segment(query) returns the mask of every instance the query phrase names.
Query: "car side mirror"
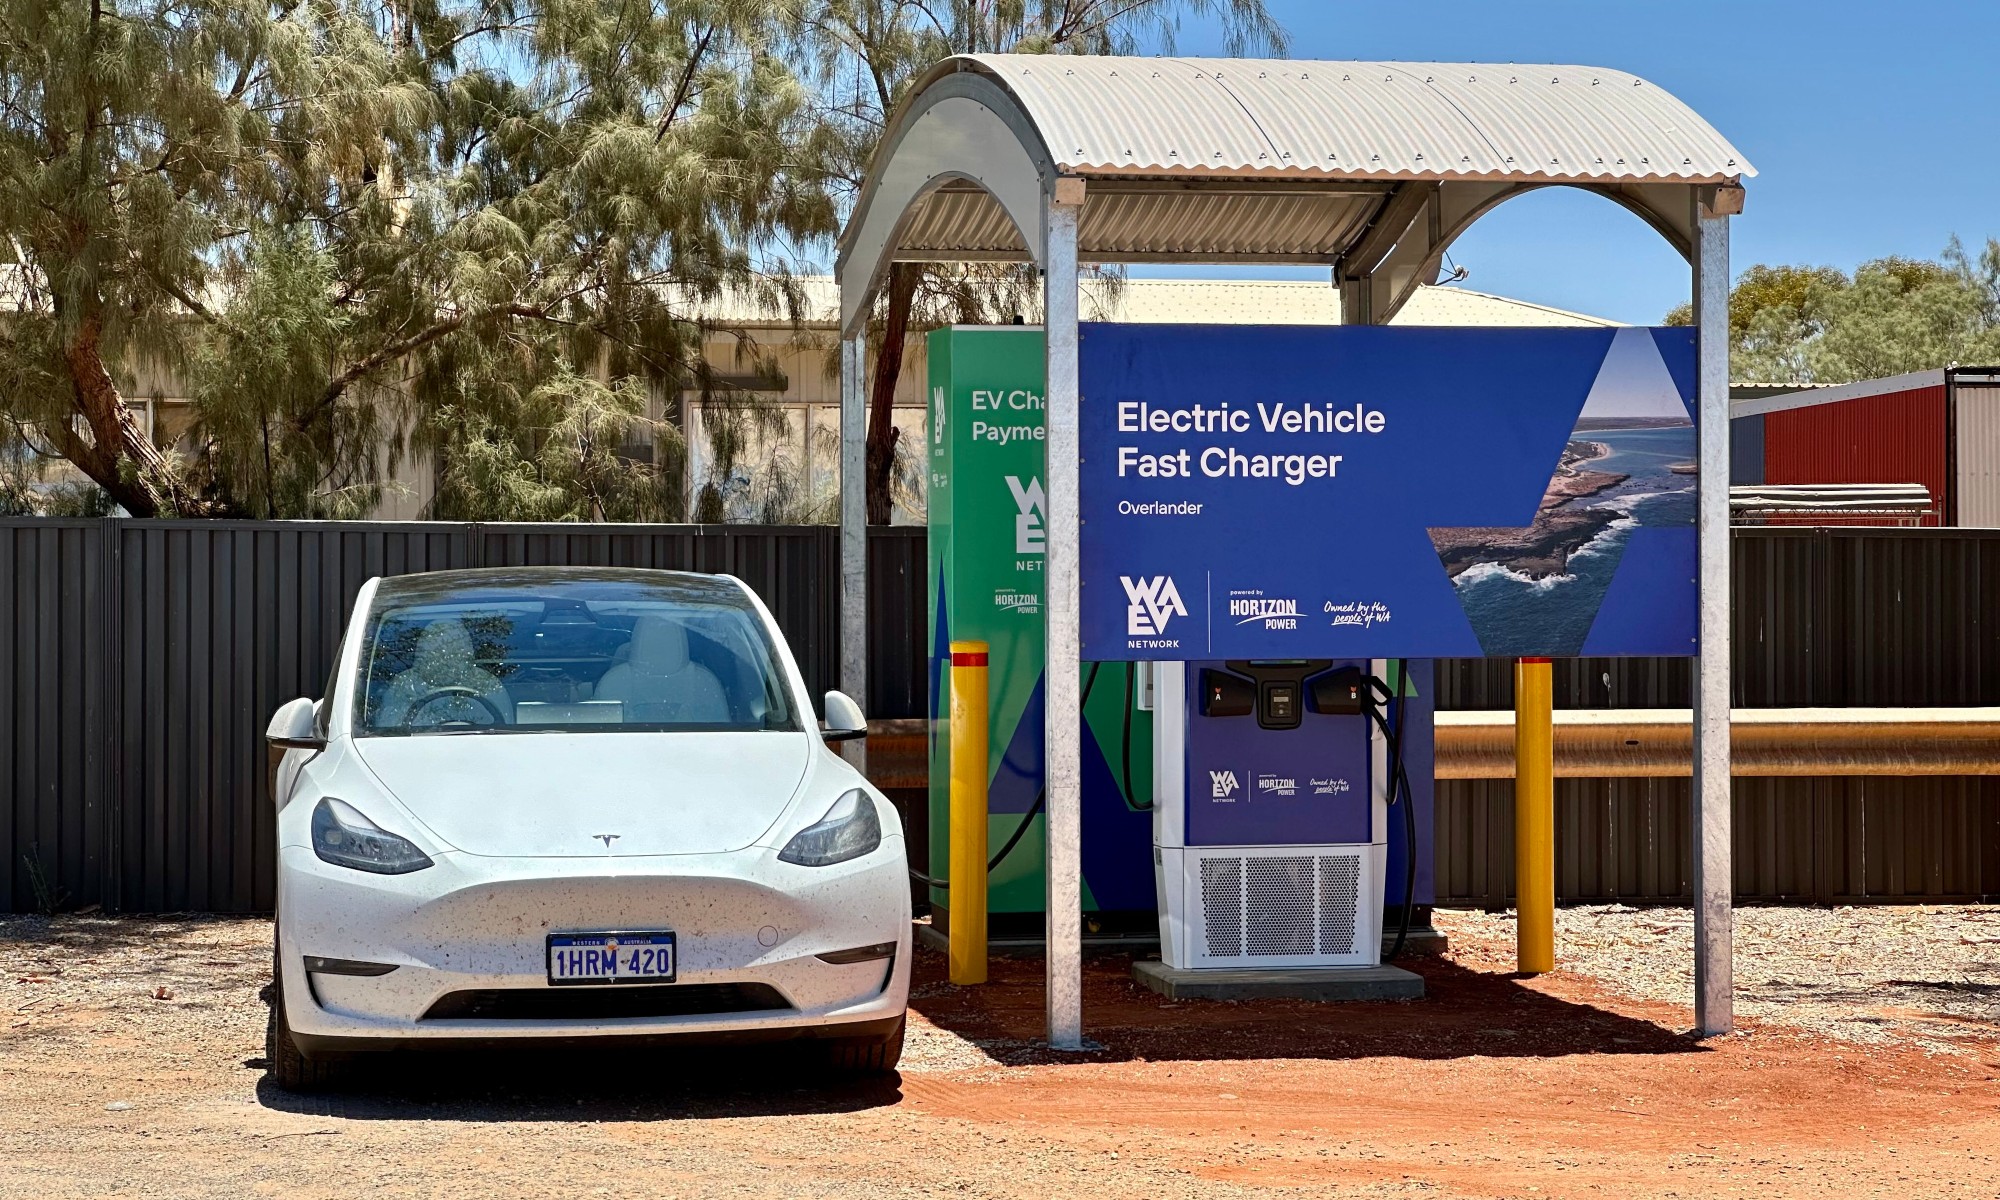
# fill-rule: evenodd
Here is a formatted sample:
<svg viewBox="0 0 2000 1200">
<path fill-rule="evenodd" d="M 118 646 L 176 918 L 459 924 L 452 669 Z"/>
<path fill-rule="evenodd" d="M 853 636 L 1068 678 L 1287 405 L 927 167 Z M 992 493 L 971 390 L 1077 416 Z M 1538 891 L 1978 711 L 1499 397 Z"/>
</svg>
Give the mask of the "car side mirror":
<svg viewBox="0 0 2000 1200">
<path fill-rule="evenodd" d="M 271 719 L 266 731 L 266 738 L 271 745 L 284 749 L 320 750 L 325 747 L 325 740 L 319 733 L 314 702 L 307 698 L 298 698 L 280 707 Z"/>
<path fill-rule="evenodd" d="M 868 737 L 867 722 L 858 703 L 840 691 L 835 690 L 825 693 L 825 719 L 822 723 L 821 733 L 825 741 L 842 741 Z"/>
</svg>

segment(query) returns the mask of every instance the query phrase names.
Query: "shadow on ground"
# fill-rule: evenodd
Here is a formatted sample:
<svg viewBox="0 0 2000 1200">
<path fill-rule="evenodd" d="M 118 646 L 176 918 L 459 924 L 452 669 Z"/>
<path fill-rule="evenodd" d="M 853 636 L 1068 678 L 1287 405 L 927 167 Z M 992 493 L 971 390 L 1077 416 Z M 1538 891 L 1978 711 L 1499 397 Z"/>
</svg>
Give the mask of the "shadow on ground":
<svg viewBox="0 0 2000 1200">
<path fill-rule="evenodd" d="M 178 933 L 213 928 L 231 929 L 242 924 L 245 918 L 199 914 L 131 915 L 110 916 L 90 912 L 57 916 L 26 915 L 0 916 L 0 943 L 18 943 L 22 945 L 87 949 L 98 956 L 136 949 L 157 949 L 163 939 Z M 208 947 L 190 947 L 189 953 L 208 952 Z"/>
<path fill-rule="evenodd" d="M 818 1073 L 803 1066 L 797 1047 L 774 1046 L 734 1050 L 623 1048 L 606 1045 L 570 1049 L 471 1053 L 402 1053 L 356 1059 L 336 1087 L 314 1095 L 287 1092 L 264 1076 L 256 1086 L 258 1103 L 276 1111 L 362 1120 L 427 1120 L 484 1122 L 611 1121 L 670 1121 L 855 1112 L 898 1103 L 901 1098 L 899 1077 L 859 1078 Z M 262 1069 L 263 1060 L 248 1060 L 245 1068 Z"/>
<path fill-rule="evenodd" d="M 1427 996 L 1423 1000 L 1324 1004 L 1279 1000 L 1171 1002 L 1132 981 L 1129 956 L 1090 957 L 1084 967 L 1086 1034 L 1103 1049 L 1081 1056 L 1055 1056 L 1039 1043 L 1044 1031 L 1044 972 L 1040 960 L 993 959 L 987 985 L 958 988 L 946 982 L 942 955 L 920 952 L 913 983 L 912 1008 L 935 1026 L 959 1035 L 1006 1065 L 1069 1061 L 1412 1058 L 1417 1059 L 1695 1053 L 1704 1049 L 1689 1033 L 1604 1008 L 1566 1000 L 1524 985 L 1523 977 L 1471 971 L 1442 958 L 1416 958 L 1405 964 L 1425 977 Z"/>
<path fill-rule="evenodd" d="M 1086 958 L 1084 969 L 1085 1025 L 1096 1048 L 1084 1054 L 1055 1054 L 1044 1045 L 1044 966 L 1037 958 L 995 957 L 985 986 L 959 988 L 948 983 L 942 954 L 918 950 L 910 1008 L 936 1030 L 914 1027 L 908 1067 L 924 1068 L 923 1039 L 948 1035 L 969 1043 L 1003 1066 L 1143 1061 L 1519 1058 L 1703 1053 L 1705 1047 L 1687 1031 L 1623 1011 L 1563 998 L 1516 975 L 1470 970 L 1446 958 L 1417 957 L 1404 964 L 1424 976 L 1427 994 L 1423 1000 L 1321 1004 L 1298 1001 L 1169 1001 L 1134 982 L 1128 955 Z M 640 1048 L 585 1042 L 569 1048 L 370 1056 L 357 1059 L 339 1088 L 319 1095 L 290 1094 L 263 1078 L 257 1085 L 258 1102 L 273 1110 L 366 1120 L 526 1121 L 662 1121 L 856 1112 L 901 1102 L 901 1077 L 855 1078 L 817 1072 L 800 1045 Z"/>
</svg>

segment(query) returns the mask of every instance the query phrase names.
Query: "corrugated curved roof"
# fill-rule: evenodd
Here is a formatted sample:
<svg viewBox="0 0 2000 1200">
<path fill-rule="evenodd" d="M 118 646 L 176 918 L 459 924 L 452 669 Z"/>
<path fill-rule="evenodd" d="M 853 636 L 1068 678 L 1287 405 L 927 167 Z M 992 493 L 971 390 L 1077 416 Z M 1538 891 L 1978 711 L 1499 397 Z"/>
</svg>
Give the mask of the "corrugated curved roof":
<svg viewBox="0 0 2000 1200">
<path fill-rule="evenodd" d="M 1241 176 L 1424 179 L 1476 178 L 1581 182 L 1723 182 L 1756 174 L 1746 159 L 1699 115 L 1665 90 L 1624 72 L 1581 66 L 1108 57 L 1040 55 L 977 55 L 944 60 L 931 77 L 970 69 L 994 79 L 1017 98 L 1061 170 L 1087 176 Z"/>
</svg>

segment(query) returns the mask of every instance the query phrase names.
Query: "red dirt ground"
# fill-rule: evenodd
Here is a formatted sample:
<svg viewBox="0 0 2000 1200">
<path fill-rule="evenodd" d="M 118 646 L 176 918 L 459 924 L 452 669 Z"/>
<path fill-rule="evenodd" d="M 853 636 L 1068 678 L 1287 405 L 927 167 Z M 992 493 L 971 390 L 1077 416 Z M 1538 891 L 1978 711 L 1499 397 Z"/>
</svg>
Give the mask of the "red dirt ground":
<svg viewBox="0 0 2000 1200">
<path fill-rule="evenodd" d="M 600 1054 L 554 1062 L 518 1056 L 414 1059 L 365 1075 L 345 1094 L 302 1098 L 274 1089 L 260 1070 L 267 922 L 65 919 L 0 927 L 0 1196 L 689 1196 L 744 1197 L 1025 1196 L 1712 1197 L 1995 1197 L 2000 1183 L 2000 1042 L 1969 1042 L 1960 1054 L 1826 1041 L 1771 1027 L 1697 1043 L 1685 1009 L 1631 1000 L 1569 973 L 1522 981 L 1503 974 L 1511 948 L 1465 939 L 1447 959 L 1416 961 L 1431 990 L 1423 1002 L 1317 1006 L 1287 1002 L 1171 1004 L 1131 983 L 1125 958 L 1092 959 L 1086 974 L 1086 1023 L 1103 1050 L 1067 1057 L 1041 1050 L 1041 963 L 997 960 L 992 983 L 972 990 L 944 984 L 939 956 L 921 955 L 911 1051 L 900 1078 L 848 1085 L 800 1077 L 770 1057 Z"/>
<path fill-rule="evenodd" d="M 1430 993 L 1424 1002 L 1323 1006 L 1284 1002 L 1171 1004 L 1130 984 L 1124 959 L 1093 962 L 1085 985 L 1088 1025 L 1105 1051 L 1083 1057 L 1100 1065 L 989 1072 L 976 1079 L 906 1076 L 903 1102 L 934 1115 L 1018 1125 L 1068 1139 L 1133 1137 L 1199 1178 L 1328 1192 L 1368 1181 L 1450 1196 L 1718 1195 L 1740 1190 L 1764 1196 L 2000 1196 L 2000 1048 L 1988 1043 L 1973 1054 L 1931 1057 L 1909 1048 L 1863 1047 L 1756 1028 L 1704 1042 L 1687 1035 L 1690 1012 L 1609 994 L 1587 979 L 1561 973 L 1530 980 L 1499 973 L 1500 947 L 1463 946 L 1450 958 L 1413 961 Z M 984 989 L 953 989 L 920 1002 L 925 1018 L 974 1038 L 1033 1038 L 1042 1023 L 1039 963 L 1007 962 Z"/>
</svg>

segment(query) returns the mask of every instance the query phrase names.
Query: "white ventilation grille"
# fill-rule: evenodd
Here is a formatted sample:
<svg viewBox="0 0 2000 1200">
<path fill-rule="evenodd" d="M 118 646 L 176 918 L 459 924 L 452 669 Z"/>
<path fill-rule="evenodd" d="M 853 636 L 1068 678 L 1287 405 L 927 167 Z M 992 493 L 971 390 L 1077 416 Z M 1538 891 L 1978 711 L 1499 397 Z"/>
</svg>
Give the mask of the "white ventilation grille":
<svg viewBox="0 0 2000 1200">
<path fill-rule="evenodd" d="M 1358 856 L 1329 856 L 1318 859 L 1321 901 L 1319 925 L 1321 952 L 1329 954 L 1352 954 L 1358 949 L 1355 945 L 1359 914 L 1361 864 Z"/>
<path fill-rule="evenodd" d="M 1314 859 L 1308 857 L 1248 858 L 1244 863 L 1246 877 L 1244 913 L 1245 941 L 1243 952 L 1253 956 L 1276 955 L 1309 955 L 1314 953 Z"/>
<path fill-rule="evenodd" d="M 1207 955 L 1211 957 L 1237 956 L 1241 954 L 1243 927 L 1243 859 L 1214 857 L 1200 860 L 1200 872 Z"/>
<path fill-rule="evenodd" d="M 1365 869 L 1361 851 L 1316 854 L 1252 855 L 1222 853 L 1201 855 L 1197 861 L 1201 908 L 1200 959 L 1218 966 L 1231 960 L 1298 960 L 1367 957 L 1372 924 L 1361 906 Z"/>
</svg>

